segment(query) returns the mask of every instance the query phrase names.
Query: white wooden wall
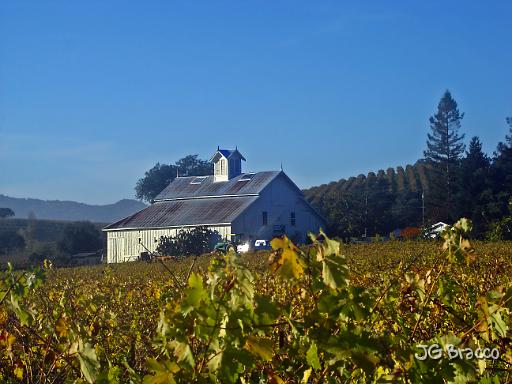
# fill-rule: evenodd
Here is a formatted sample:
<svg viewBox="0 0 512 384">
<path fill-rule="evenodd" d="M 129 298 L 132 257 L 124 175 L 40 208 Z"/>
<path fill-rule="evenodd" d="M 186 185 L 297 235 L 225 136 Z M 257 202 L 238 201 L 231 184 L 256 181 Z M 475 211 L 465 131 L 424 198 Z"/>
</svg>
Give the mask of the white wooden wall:
<svg viewBox="0 0 512 384">
<path fill-rule="evenodd" d="M 107 263 L 116 263 L 136 260 L 140 255 L 140 253 L 146 251 L 145 247 L 153 253 L 156 249 L 161 236 L 175 236 L 179 231 L 192 229 L 193 227 L 178 228 L 153 229 L 115 230 L 107 231 Z M 231 226 L 210 226 L 210 230 L 218 232 L 221 237 L 226 238 L 231 234 Z"/>
<path fill-rule="evenodd" d="M 232 222 L 232 229 L 234 233 L 239 233 L 244 234 L 244 239 L 250 236 L 252 240 L 261 239 L 271 239 L 273 233 L 274 225 L 284 225 L 286 233 L 289 237 L 301 243 L 305 242 L 308 232 L 318 233 L 320 227 L 324 225 L 323 221 L 316 215 L 312 209 L 304 200 L 297 190 L 291 186 L 284 176 L 279 176 L 268 186 L 261 192 L 258 200 L 254 203 L 237 218 Z M 267 212 L 268 225 L 263 225 L 262 218 L 263 211 Z M 291 212 L 295 212 L 295 225 L 292 227 L 291 218 Z"/>
</svg>

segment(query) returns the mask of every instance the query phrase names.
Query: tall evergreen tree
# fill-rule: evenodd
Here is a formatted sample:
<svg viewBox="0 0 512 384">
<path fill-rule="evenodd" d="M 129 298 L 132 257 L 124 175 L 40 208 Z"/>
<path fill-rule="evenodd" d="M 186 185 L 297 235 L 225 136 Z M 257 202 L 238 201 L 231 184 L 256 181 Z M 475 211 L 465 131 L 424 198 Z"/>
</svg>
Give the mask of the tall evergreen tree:
<svg viewBox="0 0 512 384">
<path fill-rule="evenodd" d="M 458 134 L 464 114 L 459 112 L 457 104 L 448 90 L 444 94 L 439 103 L 437 113 L 429 119 L 432 133 L 428 133 L 427 148 L 424 152 L 425 159 L 431 168 L 431 181 L 432 187 L 430 192 L 430 196 L 426 196 L 428 204 L 429 212 L 428 216 L 431 221 L 445 220 L 446 221 L 453 221 L 455 218 L 452 211 L 453 205 L 453 197 L 455 190 L 456 167 L 462 154 L 464 153 L 465 147 L 463 142 L 464 136 Z"/>
<path fill-rule="evenodd" d="M 495 152 L 493 161 L 492 174 L 494 189 L 495 206 L 494 219 L 497 219 L 508 214 L 508 205 L 509 201 L 512 196 L 512 118 L 507 118 L 506 120 L 509 126 L 509 133 L 506 137 L 504 142 L 499 143 Z"/>
<path fill-rule="evenodd" d="M 463 217 L 470 218 L 473 222 L 473 234 L 479 236 L 483 234 L 486 225 L 489 199 L 490 179 L 490 158 L 482 151 L 482 144 L 478 137 L 473 137 L 470 142 L 468 150 L 465 157 L 461 160 L 457 180 L 457 189 L 454 206 L 457 217 Z"/>
</svg>

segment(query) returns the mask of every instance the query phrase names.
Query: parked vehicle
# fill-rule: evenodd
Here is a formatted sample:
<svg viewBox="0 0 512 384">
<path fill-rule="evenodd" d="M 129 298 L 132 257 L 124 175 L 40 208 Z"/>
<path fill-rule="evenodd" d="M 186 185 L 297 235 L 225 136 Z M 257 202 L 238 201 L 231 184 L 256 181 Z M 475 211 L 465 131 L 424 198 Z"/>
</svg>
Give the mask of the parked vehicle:
<svg viewBox="0 0 512 384">
<path fill-rule="evenodd" d="M 239 234 L 230 234 L 231 238 L 222 241 L 217 243 L 214 247 L 214 252 L 221 253 L 227 253 L 232 251 L 234 252 L 238 252 L 237 247 L 242 244 L 241 243 L 241 235 Z"/>
<path fill-rule="evenodd" d="M 269 240 L 265 240 L 261 239 L 259 240 L 255 240 L 254 245 L 254 249 L 255 251 L 260 250 L 269 250 L 271 249 L 270 242 Z"/>
</svg>

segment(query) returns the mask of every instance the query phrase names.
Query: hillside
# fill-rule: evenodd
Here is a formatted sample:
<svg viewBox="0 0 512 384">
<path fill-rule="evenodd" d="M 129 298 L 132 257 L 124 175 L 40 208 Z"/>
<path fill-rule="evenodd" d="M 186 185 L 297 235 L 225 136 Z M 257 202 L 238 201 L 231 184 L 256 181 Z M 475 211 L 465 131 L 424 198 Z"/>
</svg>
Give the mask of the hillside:
<svg viewBox="0 0 512 384">
<path fill-rule="evenodd" d="M 48 201 L 28 198 L 15 198 L 6 196 L 0 194 L 0 207 L 10 208 L 15 212 L 16 218 L 27 218 L 31 212 L 35 215 L 37 219 L 73 221 L 88 221 L 102 223 L 109 223 L 118 220 L 144 208 L 145 204 L 137 200 L 123 199 L 113 204 L 103 205 L 92 205 L 70 201 L 64 201 L 52 200 Z"/>
<path fill-rule="evenodd" d="M 422 224 L 422 193 L 428 196 L 429 186 L 429 169 L 423 162 L 418 163 L 404 167 L 391 168 L 349 178 L 311 188 L 303 191 L 307 200 L 321 212 L 328 219 L 331 233 L 341 236 L 358 236 L 363 234 L 366 228 L 368 235 L 381 234 L 387 234 L 396 228 L 402 228 L 408 226 L 418 226 Z"/>
</svg>

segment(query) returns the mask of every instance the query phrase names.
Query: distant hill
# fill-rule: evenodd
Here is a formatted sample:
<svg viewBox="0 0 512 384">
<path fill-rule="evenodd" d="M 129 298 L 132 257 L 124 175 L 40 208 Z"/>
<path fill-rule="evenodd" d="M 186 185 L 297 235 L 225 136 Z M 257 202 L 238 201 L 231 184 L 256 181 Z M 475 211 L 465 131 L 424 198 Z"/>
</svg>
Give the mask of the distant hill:
<svg viewBox="0 0 512 384">
<path fill-rule="evenodd" d="M 113 204 L 103 205 L 92 205 L 70 201 L 48 200 L 50 201 L 27 198 L 15 198 L 6 196 L 0 194 L 0 207 L 13 209 L 16 218 L 27 218 L 32 211 L 37 219 L 75 221 L 88 221 L 102 223 L 110 223 L 130 215 L 146 207 L 144 203 L 136 200 L 124 199 Z"/>
</svg>

